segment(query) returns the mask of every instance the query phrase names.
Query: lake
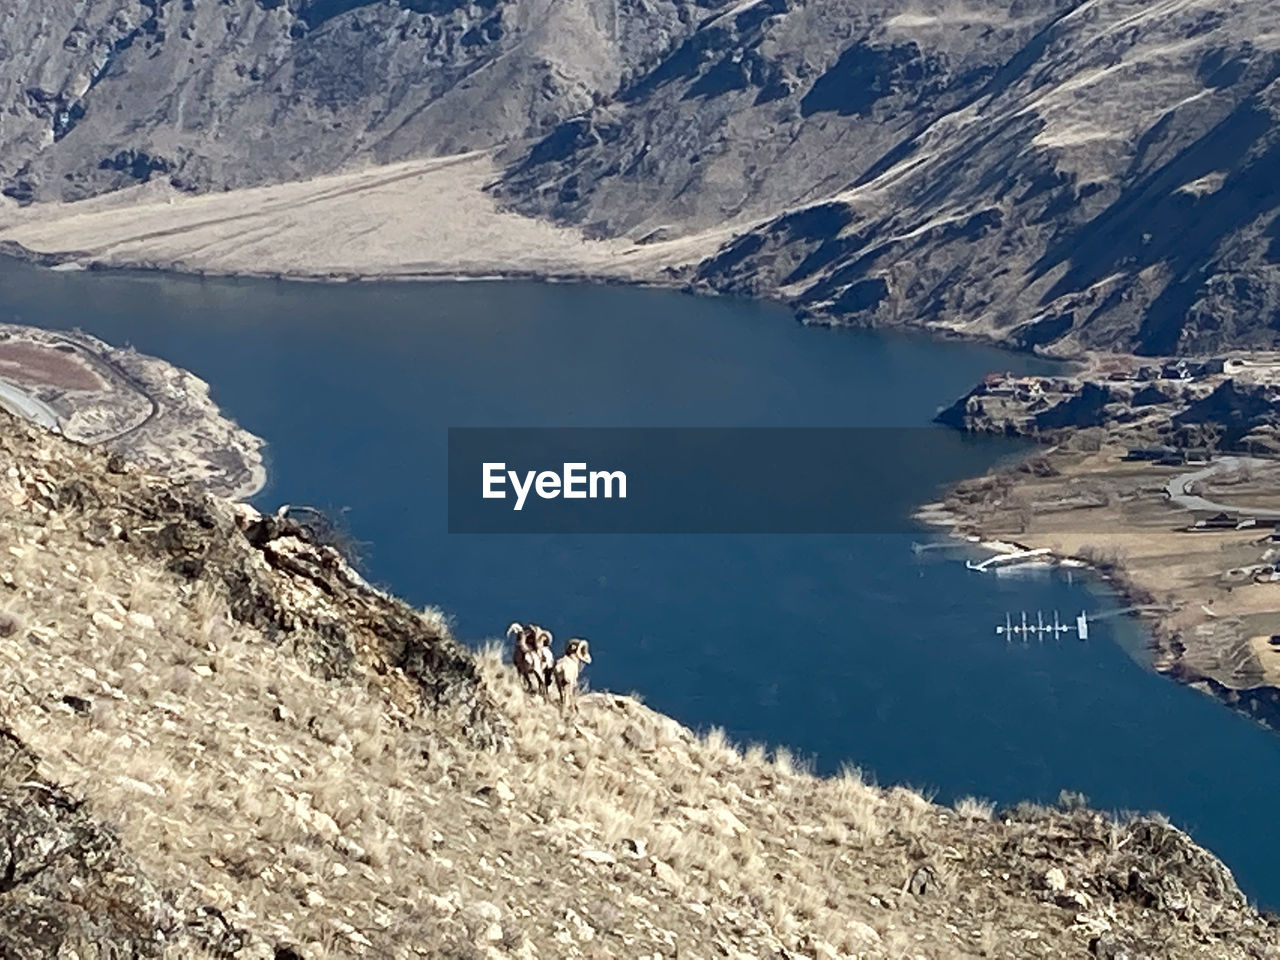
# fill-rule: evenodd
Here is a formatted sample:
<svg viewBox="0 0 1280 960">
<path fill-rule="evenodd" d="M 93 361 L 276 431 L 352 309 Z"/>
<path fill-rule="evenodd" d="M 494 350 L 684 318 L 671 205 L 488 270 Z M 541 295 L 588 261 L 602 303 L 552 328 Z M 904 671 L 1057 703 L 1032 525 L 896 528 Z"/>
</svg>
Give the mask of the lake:
<svg viewBox="0 0 1280 960">
<path fill-rule="evenodd" d="M 1141 645 L 1137 625 L 1121 617 L 1097 621 L 1088 640 L 1008 645 L 992 632 L 1008 610 L 1106 613 L 1116 605 L 1107 592 L 1059 577 L 1017 578 L 974 575 L 955 551 L 913 552 L 925 531 L 870 535 L 449 535 L 445 502 L 446 430 L 463 426 L 927 427 L 933 415 L 990 370 L 1043 371 L 1043 362 L 981 346 L 867 332 L 802 328 L 778 307 L 651 290 L 510 283 L 316 285 L 126 274 L 56 273 L 7 260 L 0 263 L 0 319 L 76 329 L 165 358 L 202 376 L 228 414 L 268 441 L 269 485 L 257 505 L 314 504 L 337 512 L 363 547 L 367 574 L 415 603 L 438 605 L 455 616 L 458 636 L 473 644 L 501 634 L 513 618 L 591 639 L 595 661 L 586 674 L 593 687 L 638 692 L 647 703 L 697 728 L 722 725 L 736 741 L 786 745 L 825 772 L 851 762 L 883 783 L 904 782 L 934 792 L 942 802 L 971 794 L 1004 802 L 1055 799 L 1061 789 L 1082 791 L 1101 809 L 1161 810 L 1226 860 L 1247 892 L 1265 905 L 1280 906 L 1280 838 L 1266 826 L 1280 786 L 1280 740 L 1199 694 L 1160 678 L 1124 651 Z M 987 439 L 926 466 L 937 489 L 1019 448 Z"/>
</svg>

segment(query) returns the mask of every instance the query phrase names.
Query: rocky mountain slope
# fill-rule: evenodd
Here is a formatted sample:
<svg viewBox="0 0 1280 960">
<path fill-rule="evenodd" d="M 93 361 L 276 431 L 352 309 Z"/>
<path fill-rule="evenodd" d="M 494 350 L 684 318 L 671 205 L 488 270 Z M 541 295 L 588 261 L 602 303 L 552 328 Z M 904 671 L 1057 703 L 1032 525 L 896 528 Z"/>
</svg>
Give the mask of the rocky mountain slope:
<svg viewBox="0 0 1280 960">
<path fill-rule="evenodd" d="M 667 59 L 610 103 L 565 124 L 514 164 L 503 193 L 521 209 L 584 223 L 599 231 L 685 230 L 725 217 L 766 218 L 693 272 L 699 286 L 786 297 L 818 320 L 936 325 L 1037 346 L 1063 342 L 1160 354 L 1276 343 L 1279 300 L 1272 246 L 1276 206 L 1273 112 L 1280 5 L 1273 3 L 1096 0 L 1052 3 L 788 3 L 762 0 L 706 24 Z"/>
<path fill-rule="evenodd" d="M 525 694 L 495 651 L 475 656 L 454 643 L 439 612 L 418 612 L 365 584 L 337 555 L 290 521 L 196 494 L 0 414 L 0 655 L 6 678 L 0 697 L 0 955 L 20 957 L 560 957 L 1158 957 L 1251 958 L 1277 956 L 1277 929 L 1248 905 L 1223 865 L 1159 818 L 1110 819 L 1067 797 L 1059 810 L 1026 805 L 997 814 L 977 800 L 944 809 L 905 789 L 866 786 L 854 771 L 826 781 L 805 774 L 784 751 L 739 750 L 714 731 L 702 738 L 625 697 L 589 693 L 570 714 Z"/>
<path fill-rule="evenodd" d="M 478 149 L 537 132 L 566 116 L 581 111 L 684 33 L 697 16 L 694 0 L 647 0 L 642 4 L 597 0 L 407 0 L 403 3 L 336 0 L 53 0 L 49 3 L 12 5 L 0 14 L 0 176 L 5 195 L 20 199 L 72 199 L 148 180 L 168 179 L 183 190 L 204 190 L 302 178 L 354 161 L 377 162 Z"/>
<path fill-rule="evenodd" d="M 1020 377 L 992 375 L 937 416 L 936 421 L 966 431 L 1021 436 L 1046 442 L 1069 442 L 1073 436 L 1088 430 L 1095 441 L 1104 434 L 1112 444 L 1178 450 L 1191 448 L 1248 454 L 1280 454 L 1280 384 L 1276 383 L 1277 358 L 1254 353 L 1249 361 L 1229 360 L 1224 370 L 1219 364 L 1211 372 L 1167 370 L 1149 366 L 1122 372 L 1091 368 L 1056 377 Z"/>
<path fill-rule="evenodd" d="M 1280 65 L 1280 3 L 1275 0 L 919 0 L 906 4 L 881 0 L 270 0 L 56 0 L 0 13 L 0 187 L 18 201 L 73 199 L 149 180 L 200 191 L 303 178 L 352 166 L 480 149 L 498 149 L 502 165 L 490 189 L 511 210 L 581 228 L 589 236 L 652 242 L 734 227 L 739 235 L 708 257 L 648 279 L 788 299 L 813 320 L 924 325 L 1067 353 L 1085 345 L 1165 355 L 1277 344 L 1279 336 L 1274 108 Z"/>
</svg>

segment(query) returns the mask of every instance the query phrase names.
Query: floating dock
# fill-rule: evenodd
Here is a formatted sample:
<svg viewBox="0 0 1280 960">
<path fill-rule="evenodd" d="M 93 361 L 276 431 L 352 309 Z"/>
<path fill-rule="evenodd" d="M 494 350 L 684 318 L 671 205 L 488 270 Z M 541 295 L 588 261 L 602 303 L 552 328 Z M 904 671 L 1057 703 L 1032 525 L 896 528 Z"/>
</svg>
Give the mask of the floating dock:
<svg viewBox="0 0 1280 960">
<path fill-rule="evenodd" d="M 1047 622 L 1043 611 L 1037 611 L 1033 623 L 1026 611 L 1022 611 L 1016 621 L 1012 614 L 1006 614 L 1004 624 L 995 626 L 995 633 L 1005 638 L 1006 642 L 1012 643 L 1015 637 L 1020 637 L 1024 645 L 1033 637 L 1044 643 L 1045 638 L 1058 639 L 1064 634 L 1074 633 L 1081 642 L 1089 639 L 1088 617 L 1083 610 L 1075 619 L 1075 624 L 1063 623 L 1058 612 L 1054 611 L 1052 615 L 1052 622 Z"/>
</svg>

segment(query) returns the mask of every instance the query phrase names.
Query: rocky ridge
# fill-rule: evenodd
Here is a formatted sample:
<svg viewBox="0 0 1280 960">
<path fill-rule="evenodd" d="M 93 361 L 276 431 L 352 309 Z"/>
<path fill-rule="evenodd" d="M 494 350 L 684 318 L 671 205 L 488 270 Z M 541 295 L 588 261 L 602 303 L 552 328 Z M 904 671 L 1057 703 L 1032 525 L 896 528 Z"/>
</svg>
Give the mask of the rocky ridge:
<svg viewBox="0 0 1280 960">
<path fill-rule="evenodd" d="M 1272 183 L 1277 4 L 1104 2 L 939 4 L 793 3 L 747 3 L 707 22 L 654 70 L 587 115 L 568 121 L 515 163 L 499 189 L 519 210 L 579 222 L 600 233 L 675 234 L 729 217 L 742 218 L 742 234 L 689 272 L 697 288 L 778 297 L 820 322 L 927 326 L 1062 352 L 1086 347 L 1166 354 L 1275 344 L 1276 272 L 1269 251 L 1277 200 Z"/>
<path fill-rule="evenodd" d="M 156 179 L 183 190 L 201 191 L 304 178 L 352 163 L 382 162 L 480 149 L 543 131 L 563 116 L 589 108 L 594 99 L 689 29 L 698 7 L 692 0 L 657 0 L 640 6 L 583 0 L 408 0 L 402 3 L 361 0 L 109 0 L 56 0 L 48 4 L 16 6 L 0 15 L 0 171 L 4 194 L 17 200 L 75 199 Z"/>
<path fill-rule="evenodd" d="M 1280 383 L 1274 376 L 1280 368 L 1272 356 L 1256 354 L 1247 359 L 1238 358 L 1142 364 L 1123 358 L 1097 358 L 1086 368 L 1059 376 L 991 375 L 937 416 L 936 421 L 965 431 L 1027 437 L 1047 442 L 1068 441 L 1079 431 L 1089 431 L 1114 443 L 1126 443 L 1135 448 L 1159 446 L 1274 455 L 1280 452 Z"/>
</svg>

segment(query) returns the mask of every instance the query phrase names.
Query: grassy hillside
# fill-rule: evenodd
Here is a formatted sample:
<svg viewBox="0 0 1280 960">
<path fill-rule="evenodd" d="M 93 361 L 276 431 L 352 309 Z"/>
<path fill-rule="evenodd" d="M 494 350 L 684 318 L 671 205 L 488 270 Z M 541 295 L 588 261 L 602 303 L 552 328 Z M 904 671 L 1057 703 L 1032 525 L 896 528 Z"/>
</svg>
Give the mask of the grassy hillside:
<svg viewBox="0 0 1280 960">
<path fill-rule="evenodd" d="M 811 777 L 783 750 L 737 749 L 715 731 L 700 737 L 631 698 L 591 692 L 569 714 L 524 694 L 496 649 L 474 654 L 454 643 L 441 613 L 416 611 L 365 584 L 331 548 L 311 544 L 298 526 L 185 490 L 0 415 L 0 728 L 0 834 L 7 879 L 0 887 L 0 945 L 11 956 L 466 957 L 1006 957 L 1123 956 L 1235 958 L 1273 956 L 1276 930 L 1247 904 L 1223 866 L 1160 818 L 1111 819 L 1065 798 L 1061 810 L 1026 806 L 996 813 L 978 800 L 945 809 L 906 789 L 869 786 L 852 769 L 834 780 Z"/>
</svg>

